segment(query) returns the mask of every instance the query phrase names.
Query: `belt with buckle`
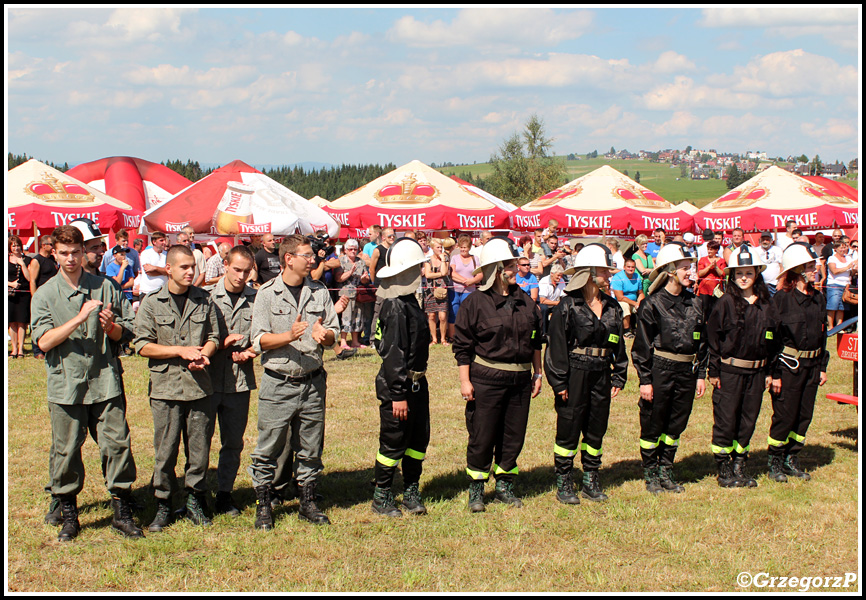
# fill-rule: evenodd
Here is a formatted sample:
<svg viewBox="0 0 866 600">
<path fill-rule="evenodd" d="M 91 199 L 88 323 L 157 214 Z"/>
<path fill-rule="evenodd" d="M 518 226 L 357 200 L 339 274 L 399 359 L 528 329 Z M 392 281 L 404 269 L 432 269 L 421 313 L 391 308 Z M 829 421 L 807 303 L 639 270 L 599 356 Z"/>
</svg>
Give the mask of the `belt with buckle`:
<svg viewBox="0 0 866 600">
<path fill-rule="evenodd" d="M 422 371 L 416 371 L 408 370 L 408 372 L 412 381 L 412 391 L 417 393 L 420 389 L 420 381 L 426 374 L 426 370 Z"/>
<path fill-rule="evenodd" d="M 577 355 L 582 355 L 594 357 L 605 357 L 611 354 L 611 350 L 607 348 L 586 347 L 586 348 L 578 347 L 573 349 L 571 353 Z"/>
<path fill-rule="evenodd" d="M 508 363 L 490 360 L 477 355 L 474 357 L 474 362 L 487 367 L 504 371 L 519 372 L 530 371 L 532 367 L 531 363 Z"/>
<path fill-rule="evenodd" d="M 766 359 L 752 361 L 741 359 L 730 357 L 732 358 L 722 358 L 721 363 L 744 369 L 755 369 L 764 367 L 767 363 Z"/>
<path fill-rule="evenodd" d="M 797 349 L 790 347 L 784 347 L 782 351 L 783 354 L 796 358 L 814 358 L 820 356 L 822 352 L 822 349 L 818 349 L 810 351 L 797 350 Z"/>
<path fill-rule="evenodd" d="M 323 372 L 323 368 L 319 366 L 319 368 L 306 374 L 298 376 L 293 376 L 284 374 L 265 368 L 264 371 L 266 375 L 284 382 L 298 384 L 306 383 L 319 375 Z"/>
<path fill-rule="evenodd" d="M 667 352 L 656 349 L 654 351 L 654 356 L 660 357 L 669 360 L 676 362 L 693 363 L 696 357 L 696 354 L 679 354 Z"/>
</svg>

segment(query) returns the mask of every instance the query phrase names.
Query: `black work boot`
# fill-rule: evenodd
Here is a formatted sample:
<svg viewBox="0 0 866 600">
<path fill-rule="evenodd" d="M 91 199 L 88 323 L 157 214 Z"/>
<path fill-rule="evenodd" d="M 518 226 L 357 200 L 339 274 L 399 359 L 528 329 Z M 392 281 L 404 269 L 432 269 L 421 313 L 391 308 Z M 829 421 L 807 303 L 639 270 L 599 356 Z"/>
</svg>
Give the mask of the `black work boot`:
<svg viewBox="0 0 866 600">
<path fill-rule="evenodd" d="M 608 496 L 601 491 L 598 471 L 584 471 L 581 489 L 581 495 L 585 498 L 595 502 L 599 502 L 608 500 Z"/>
<path fill-rule="evenodd" d="M 726 488 L 743 487 L 743 482 L 737 479 L 734 474 L 730 457 L 727 456 L 723 459 L 716 458 L 718 469 L 717 483 L 721 487 Z"/>
<path fill-rule="evenodd" d="M 157 511 L 153 521 L 148 527 L 148 532 L 160 532 L 170 524 L 172 518 L 171 505 L 170 499 L 157 499 Z"/>
<path fill-rule="evenodd" d="M 405 486 L 401 503 L 402 507 L 408 512 L 413 515 L 427 515 L 427 510 L 421 499 L 419 485 L 418 481 Z"/>
<path fill-rule="evenodd" d="M 645 483 L 647 491 L 653 494 L 658 494 L 663 492 L 664 490 L 660 484 L 659 477 L 659 467 L 657 464 L 649 467 L 644 466 L 644 475 Z"/>
<path fill-rule="evenodd" d="M 483 512 L 485 511 L 484 498 L 484 481 L 471 481 L 469 488 L 468 507 L 471 513 Z"/>
<path fill-rule="evenodd" d="M 768 465 L 769 469 L 768 478 L 776 482 L 787 482 L 787 477 L 784 471 L 783 460 L 783 456 L 773 455 L 769 455 L 768 460 Z"/>
<path fill-rule="evenodd" d="M 52 495 L 50 504 L 44 520 L 47 525 L 58 526 L 62 524 L 61 507 L 59 496 Z"/>
<path fill-rule="evenodd" d="M 267 485 L 263 485 L 255 487 L 256 497 L 256 517 L 254 527 L 257 530 L 270 531 L 274 528 L 272 511 L 273 503 L 271 496 L 271 486 Z"/>
<path fill-rule="evenodd" d="M 556 495 L 556 499 L 561 503 L 569 505 L 575 505 L 580 503 L 579 497 L 574 492 L 574 485 L 572 475 L 570 471 L 564 474 L 556 474 L 556 484 L 557 488 Z"/>
<path fill-rule="evenodd" d="M 269 484 L 268 486 L 269 494 L 269 502 L 272 510 L 276 510 L 277 507 L 281 506 L 284 500 L 283 496 L 281 491 L 276 489 L 274 486 Z"/>
<path fill-rule="evenodd" d="M 673 478 L 673 469 L 672 465 L 663 465 L 659 467 L 659 485 L 665 492 L 681 493 L 685 491 L 684 487 L 676 482 Z"/>
<path fill-rule="evenodd" d="M 64 495 L 59 497 L 62 522 L 62 527 L 58 536 L 58 541 L 64 542 L 73 540 L 79 534 L 81 527 L 80 527 L 76 496 L 70 495 Z"/>
<path fill-rule="evenodd" d="M 521 508 L 523 505 L 521 500 L 514 493 L 514 485 L 512 481 L 503 479 L 501 480 L 497 480 L 495 486 L 495 501 L 511 505 L 517 508 Z"/>
<path fill-rule="evenodd" d="M 233 503 L 230 492 L 218 491 L 216 495 L 214 511 L 215 514 L 226 514 L 235 517 L 240 515 L 240 511 Z"/>
<path fill-rule="evenodd" d="M 114 513 L 111 525 L 116 530 L 128 538 L 144 538 L 143 530 L 135 524 L 133 517 L 133 512 L 131 500 L 129 494 L 113 495 L 111 502 Z"/>
<path fill-rule="evenodd" d="M 300 487 L 300 497 L 299 518 L 317 525 L 329 525 L 330 521 L 326 515 L 320 511 L 316 505 L 316 481 L 308 481 L 306 484 Z"/>
<path fill-rule="evenodd" d="M 206 514 L 207 507 L 206 496 L 203 492 L 196 493 L 190 492 L 187 498 L 185 517 L 195 525 L 208 526 L 213 524 Z"/>
<path fill-rule="evenodd" d="M 391 489 L 377 486 L 374 490 L 374 498 L 372 504 L 372 509 L 375 513 L 389 517 L 402 517 L 402 513 L 395 503 Z"/>
<path fill-rule="evenodd" d="M 752 488 L 757 487 L 757 483 L 755 479 L 748 475 L 745 471 L 746 456 L 735 456 L 733 459 L 732 466 L 733 476 L 740 482 L 742 487 L 748 487 Z"/>
<path fill-rule="evenodd" d="M 806 481 L 810 481 L 811 477 L 808 473 L 800 469 L 797 455 L 789 455 L 791 454 L 785 456 L 782 466 L 782 470 L 785 475 L 801 478 Z"/>
</svg>

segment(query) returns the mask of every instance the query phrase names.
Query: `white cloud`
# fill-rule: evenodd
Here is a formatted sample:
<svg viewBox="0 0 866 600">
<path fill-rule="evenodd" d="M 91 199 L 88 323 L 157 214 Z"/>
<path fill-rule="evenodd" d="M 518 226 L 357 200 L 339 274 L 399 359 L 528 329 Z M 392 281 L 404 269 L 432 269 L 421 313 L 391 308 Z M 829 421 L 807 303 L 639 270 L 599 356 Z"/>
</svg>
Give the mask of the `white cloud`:
<svg viewBox="0 0 866 600">
<path fill-rule="evenodd" d="M 696 69 L 696 65 L 685 56 L 672 51 L 667 51 L 662 53 L 653 65 L 653 70 L 658 73 L 672 73 L 684 71 L 692 71 Z"/>
<path fill-rule="evenodd" d="M 749 7 L 739 6 L 711 8 L 704 9 L 702 18 L 697 24 L 706 27 L 742 28 L 765 28 L 767 35 L 789 38 L 804 36 L 810 37 L 819 36 L 823 37 L 830 43 L 851 50 L 857 50 L 860 35 L 858 27 L 859 9 L 853 6 L 846 7 L 817 5 L 779 5 L 781 6 Z"/>
<path fill-rule="evenodd" d="M 856 143 L 857 133 L 856 124 L 849 121 L 835 118 L 831 118 L 823 122 L 803 123 L 800 128 L 803 133 L 812 138 L 827 143 L 835 143 L 844 141 L 848 141 Z"/>
<path fill-rule="evenodd" d="M 104 22 L 93 18 L 83 20 L 76 14 L 77 20 L 70 19 L 68 33 L 63 40 L 67 44 L 88 47 L 126 45 L 132 43 L 157 43 L 184 37 L 188 32 L 182 29 L 181 24 L 184 16 L 195 13 L 198 9 L 190 8 L 150 7 L 124 7 L 113 10 Z"/>
<path fill-rule="evenodd" d="M 391 39 L 413 47 L 489 46 L 515 48 L 529 45 L 555 46 L 561 42 L 578 38 L 590 29 L 594 14 L 588 11 L 556 12 L 550 9 L 528 8 L 506 8 L 478 7 L 462 9 L 451 22 L 437 20 L 430 23 L 421 22 L 410 16 L 405 16 L 397 20 L 387 34 Z"/>
<path fill-rule="evenodd" d="M 670 110 L 712 108 L 720 108 L 744 110 L 761 106 L 773 109 L 782 109 L 794 107 L 792 101 L 785 99 L 768 99 L 758 94 L 738 91 L 734 88 L 727 88 L 720 86 L 696 85 L 693 79 L 683 76 L 677 76 L 673 83 L 660 85 L 645 93 L 642 98 L 645 107 L 652 110 Z"/>
<path fill-rule="evenodd" d="M 755 59 L 746 65 L 734 67 L 733 74 L 729 77 L 721 77 L 720 80 L 729 82 L 733 90 L 740 92 L 764 94 L 776 97 L 839 95 L 856 94 L 858 83 L 858 74 L 855 66 L 840 66 L 834 59 L 805 52 L 801 49 L 772 53 Z"/>
<path fill-rule="evenodd" d="M 216 67 L 203 72 L 194 70 L 188 66 L 176 67 L 165 63 L 152 68 L 140 67 L 126 75 L 127 80 L 137 85 L 153 85 L 167 87 L 198 87 L 214 89 L 221 89 L 244 83 L 252 83 L 258 76 L 256 67 L 241 65 L 226 67 Z"/>
</svg>

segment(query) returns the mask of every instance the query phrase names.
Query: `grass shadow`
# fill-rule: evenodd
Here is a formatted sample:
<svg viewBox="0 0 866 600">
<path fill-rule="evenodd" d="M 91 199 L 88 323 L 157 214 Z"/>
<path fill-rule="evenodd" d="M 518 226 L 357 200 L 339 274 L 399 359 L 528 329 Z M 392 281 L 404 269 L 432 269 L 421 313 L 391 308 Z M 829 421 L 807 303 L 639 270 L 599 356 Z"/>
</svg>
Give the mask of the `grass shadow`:
<svg viewBox="0 0 866 600">
<path fill-rule="evenodd" d="M 833 431 L 829 433 L 836 437 L 844 438 L 852 442 L 842 441 L 834 442 L 834 444 L 840 448 L 856 453 L 859 453 L 859 432 L 857 428 L 849 428 L 849 429 Z"/>
</svg>

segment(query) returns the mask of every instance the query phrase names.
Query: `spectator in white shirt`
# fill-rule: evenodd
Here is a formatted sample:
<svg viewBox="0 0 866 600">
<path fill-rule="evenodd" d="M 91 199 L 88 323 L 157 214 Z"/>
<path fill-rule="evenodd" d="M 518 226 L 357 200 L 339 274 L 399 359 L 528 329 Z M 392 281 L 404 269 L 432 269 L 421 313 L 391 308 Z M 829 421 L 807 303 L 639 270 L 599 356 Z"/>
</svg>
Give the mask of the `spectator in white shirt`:
<svg viewBox="0 0 866 600">
<path fill-rule="evenodd" d="M 142 269 L 142 274 L 139 287 L 141 299 L 146 295 L 157 291 L 168 281 L 168 275 L 166 270 L 167 244 L 167 235 L 161 232 L 155 232 L 151 234 L 151 246 L 142 251 L 140 255 L 140 261 Z"/>
<path fill-rule="evenodd" d="M 758 253 L 761 261 L 766 265 L 766 269 L 762 273 L 765 283 L 770 292 L 771 296 L 775 294 L 778 275 L 781 271 L 781 267 L 782 253 L 781 249 L 773 244 L 773 235 L 769 232 L 762 232 L 760 238 L 760 248 Z"/>
<path fill-rule="evenodd" d="M 615 238 L 607 238 L 606 244 L 611 251 L 612 257 L 613 268 L 608 270 L 611 277 L 624 269 L 624 258 L 620 249 L 619 241 Z"/>
<path fill-rule="evenodd" d="M 539 292 L 538 301 L 542 313 L 543 327 L 543 335 L 546 335 L 548 318 L 554 306 L 558 305 L 561 297 L 564 293 L 566 282 L 563 277 L 564 267 L 559 264 L 552 264 L 549 275 L 541 278 L 539 281 Z"/>
<path fill-rule="evenodd" d="M 796 227 L 796 220 L 790 219 L 785 222 L 786 230 L 785 234 L 776 233 L 776 239 L 775 244 L 782 250 L 795 241 L 792 233 Z"/>
</svg>

